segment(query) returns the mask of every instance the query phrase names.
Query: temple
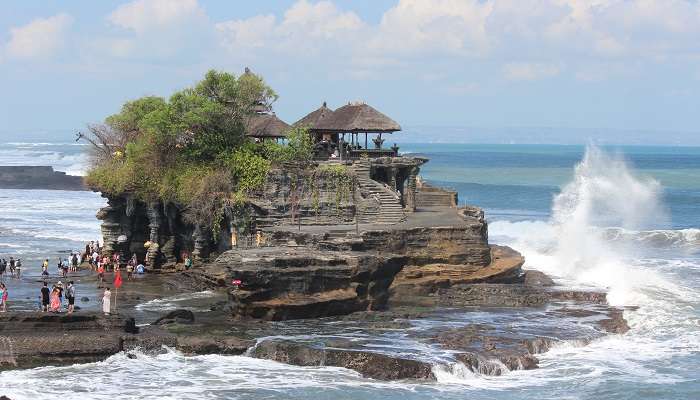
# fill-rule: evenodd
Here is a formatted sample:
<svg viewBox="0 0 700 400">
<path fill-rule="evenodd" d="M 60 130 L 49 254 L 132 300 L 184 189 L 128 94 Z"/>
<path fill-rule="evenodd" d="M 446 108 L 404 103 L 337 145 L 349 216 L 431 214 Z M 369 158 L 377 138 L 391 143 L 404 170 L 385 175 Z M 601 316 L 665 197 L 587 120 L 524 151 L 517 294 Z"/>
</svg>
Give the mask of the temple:
<svg viewBox="0 0 700 400">
<path fill-rule="evenodd" d="M 330 226 L 351 228 L 358 226 L 395 225 L 404 222 L 409 215 L 424 209 L 439 207 L 453 208 L 457 206 L 457 193 L 421 183 L 419 177 L 420 167 L 429 160 L 422 157 L 400 155 L 398 146 L 385 147 L 386 136 L 402 131 L 399 123 L 364 102 L 351 102 L 333 111 L 326 103 L 290 125 L 278 118 L 270 106 L 260 102 L 245 122 L 245 135 L 258 144 L 270 140 L 283 141 L 291 128 L 305 128 L 312 137 L 314 152 L 312 166 L 278 165 L 270 169 L 263 188 L 249 193 L 244 211 L 225 212 L 215 234 L 204 228 L 183 223 L 180 206 L 167 202 L 155 201 L 145 204 L 128 195 L 108 198 L 109 203 L 97 216 L 103 220 L 102 229 L 107 251 L 119 251 L 144 257 L 151 268 L 180 262 L 184 253 L 203 259 L 237 246 L 253 244 L 256 232 L 268 233 L 304 226 Z"/>
<path fill-rule="evenodd" d="M 417 178 L 420 166 L 428 160 L 418 157 L 403 157 L 398 154 L 399 147 L 395 144 L 388 148 L 384 146 L 386 138 L 382 136 L 401 131 L 401 126 L 395 121 L 366 103 L 360 102 L 353 102 L 343 106 L 334 111 L 324 102 L 320 107 L 298 120 L 291 126 L 306 128 L 314 141 L 314 160 L 320 164 L 337 164 L 346 165 L 354 170 L 360 183 L 377 201 L 383 221 L 398 222 L 403 219 L 404 213 L 416 211 L 416 198 Z M 271 110 L 260 109 L 250 118 L 246 129 L 247 135 L 257 142 L 273 139 L 278 141 L 285 139 L 285 133 L 292 127 L 278 118 Z"/>
</svg>

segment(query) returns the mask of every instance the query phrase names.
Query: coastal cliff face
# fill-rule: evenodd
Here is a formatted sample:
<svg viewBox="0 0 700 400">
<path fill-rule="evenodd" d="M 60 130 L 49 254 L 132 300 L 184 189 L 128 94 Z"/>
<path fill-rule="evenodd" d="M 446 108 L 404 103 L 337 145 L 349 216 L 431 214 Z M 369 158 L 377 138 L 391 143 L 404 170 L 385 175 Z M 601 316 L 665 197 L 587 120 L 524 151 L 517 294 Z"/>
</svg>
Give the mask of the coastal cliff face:
<svg viewBox="0 0 700 400">
<path fill-rule="evenodd" d="M 229 294 L 229 310 L 234 317 L 273 320 L 308 318 L 347 314 L 358 311 L 385 309 L 389 304 L 422 305 L 440 289 L 455 283 L 494 281 L 514 281 L 520 278 L 523 258 L 514 251 L 502 248 L 493 248 L 488 245 L 487 224 L 479 212 L 476 217 L 458 213 L 454 208 L 444 212 L 453 217 L 454 225 L 438 227 L 402 225 L 364 231 L 358 234 L 351 230 L 313 233 L 278 230 L 271 234 L 269 247 L 237 249 L 224 252 L 213 262 L 196 271 L 191 271 L 190 276 L 213 287 L 226 287 Z M 232 281 L 241 281 L 242 285 L 234 285 Z"/>
<path fill-rule="evenodd" d="M 394 223 L 403 220 L 405 210 L 410 213 L 413 201 L 405 188 L 392 188 L 360 175 L 369 174 L 373 167 L 364 162 L 357 165 L 333 164 L 306 168 L 292 165 L 270 170 L 263 186 L 259 190 L 249 193 L 244 205 L 234 209 L 226 209 L 214 227 L 204 227 L 189 223 L 183 215 L 187 211 L 179 204 L 157 200 L 146 202 L 139 200 L 132 194 L 107 195 L 108 205 L 98 212 L 107 253 L 122 252 L 129 256 L 134 253 L 152 269 L 179 262 L 183 253 L 192 254 L 195 259 L 206 261 L 212 253 L 220 253 L 233 247 L 233 241 L 240 239 L 250 245 L 252 237 L 257 231 L 282 226 L 351 226 L 359 220 L 363 223 Z M 386 246 L 404 245 L 405 238 L 378 237 L 370 239 Z M 406 204 L 402 204 L 402 191 L 406 191 Z M 423 162 L 417 159 L 411 165 Z"/>
<path fill-rule="evenodd" d="M 313 175 L 307 170 L 300 169 L 284 171 L 272 169 L 262 190 L 251 194 L 246 204 L 235 211 L 227 210 L 214 228 L 206 228 L 189 223 L 183 215 L 187 211 L 178 204 L 156 200 L 146 203 L 129 194 L 107 197 L 108 205 L 97 213 L 97 218 L 102 221 L 101 228 L 104 240 L 106 253 L 123 252 L 129 256 L 135 253 L 141 259 L 145 259 L 148 267 L 155 269 L 182 261 L 182 253 L 188 253 L 198 260 L 207 260 L 212 253 L 220 253 L 232 247 L 233 236 L 250 242 L 250 238 L 259 229 L 282 224 L 347 225 L 353 223 L 356 211 L 352 187 L 341 187 L 336 178 L 331 178 L 320 175 Z"/>
</svg>

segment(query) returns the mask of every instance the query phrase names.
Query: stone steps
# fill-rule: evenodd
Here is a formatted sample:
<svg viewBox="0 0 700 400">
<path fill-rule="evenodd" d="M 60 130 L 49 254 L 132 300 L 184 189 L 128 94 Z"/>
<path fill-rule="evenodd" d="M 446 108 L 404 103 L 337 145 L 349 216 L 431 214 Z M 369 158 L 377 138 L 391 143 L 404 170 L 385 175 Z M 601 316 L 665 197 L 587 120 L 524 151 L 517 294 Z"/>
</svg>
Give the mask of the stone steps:
<svg viewBox="0 0 700 400">
<path fill-rule="evenodd" d="M 421 208 L 430 207 L 455 207 L 456 205 L 457 197 L 455 192 L 431 186 L 424 183 L 422 187 L 417 189 L 416 196 L 416 206 Z"/>
<path fill-rule="evenodd" d="M 368 193 L 370 197 L 376 200 L 379 204 L 379 211 L 365 211 L 358 217 L 359 223 L 395 224 L 405 220 L 405 215 L 403 209 L 395 194 L 382 184 L 370 178 L 370 167 L 368 162 L 359 161 L 352 165 L 357 177 L 359 186 Z"/>
</svg>

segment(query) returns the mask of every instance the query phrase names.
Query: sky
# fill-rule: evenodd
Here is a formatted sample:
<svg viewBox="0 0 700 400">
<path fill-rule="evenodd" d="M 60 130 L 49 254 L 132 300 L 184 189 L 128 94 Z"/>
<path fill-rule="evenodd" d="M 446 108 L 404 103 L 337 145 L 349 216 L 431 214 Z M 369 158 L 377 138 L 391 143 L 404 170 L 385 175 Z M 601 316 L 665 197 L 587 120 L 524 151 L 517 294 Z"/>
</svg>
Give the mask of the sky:
<svg viewBox="0 0 700 400">
<path fill-rule="evenodd" d="M 101 121 L 118 110 L 123 102 L 146 95 L 166 96 L 197 81 L 211 68 L 240 74 L 246 66 L 262 76 L 280 96 L 274 107 L 278 116 L 291 123 L 326 102 L 333 108 L 351 101 L 364 101 L 397 120 L 411 137 L 460 141 L 503 142 L 543 141 L 581 142 L 592 138 L 609 142 L 700 144 L 700 0 L 291 0 L 265 1 L 167 0 L 98 1 L 90 0 L 5 0 L 0 3 L 0 135 L 39 131 L 70 132 Z"/>
</svg>

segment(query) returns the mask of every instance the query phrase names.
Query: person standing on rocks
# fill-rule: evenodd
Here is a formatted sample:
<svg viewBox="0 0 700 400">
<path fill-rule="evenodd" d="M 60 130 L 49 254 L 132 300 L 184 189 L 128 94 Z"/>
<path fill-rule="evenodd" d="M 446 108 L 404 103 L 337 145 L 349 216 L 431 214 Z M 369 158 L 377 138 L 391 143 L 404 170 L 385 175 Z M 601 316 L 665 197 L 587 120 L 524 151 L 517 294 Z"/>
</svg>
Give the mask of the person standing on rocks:
<svg viewBox="0 0 700 400">
<path fill-rule="evenodd" d="M 58 287 L 54 286 L 53 290 L 51 291 L 50 298 L 50 308 L 51 312 L 60 312 L 61 306 L 59 296 L 59 291 Z"/>
<path fill-rule="evenodd" d="M 15 276 L 15 266 L 16 262 L 14 258 L 11 255 L 9 262 L 9 270 L 12 278 L 13 277 Z"/>
<path fill-rule="evenodd" d="M 102 300 L 102 304 L 103 312 L 106 316 L 110 314 L 111 304 L 111 292 L 109 288 L 110 287 L 106 287 L 104 292 Z"/>
<path fill-rule="evenodd" d="M 41 307 L 43 312 L 48 312 L 49 305 L 50 301 L 50 291 L 48 287 L 48 283 L 45 281 L 43 282 L 43 286 L 41 289 Z"/>
<path fill-rule="evenodd" d="M 70 281 L 67 287 L 66 291 L 66 295 L 68 302 L 68 314 L 72 314 L 74 310 L 75 296 L 75 289 L 74 282 Z"/>
<path fill-rule="evenodd" d="M 72 255 L 71 264 L 71 270 L 72 272 L 76 272 L 78 269 L 79 262 L 78 258 L 78 254 L 77 252 Z"/>
<path fill-rule="evenodd" d="M 7 302 L 9 295 L 8 290 L 5 284 L 4 283 L 0 283 L 0 312 L 6 312 L 7 306 Z"/>
<path fill-rule="evenodd" d="M 69 266 L 68 259 L 64 259 L 66 260 L 63 260 L 61 266 L 62 276 L 63 278 L 67 278 L 69 270 Z"/>
<path fill-rule="evenodd" d="M 6 269 L 6 265 L 3 259 L 1 262 L 0 260 L 0 283 L 3 280 Z"/>
<path fill-rule="evenodd" d="M 42 274 L 41 272 L 42 277 L 44 280 L 45 281 L 47 280 L 49 276 L 48 267 L 48 260 L 45 260 L 43 264 L 42 265 Z"/>
<path fill-rule="evenodd" d="M 127 264 L 126 268 L 127 276 L 127 280 L 129 280 L 130 281 L 132 279 L 135 266 L 135 264 L 131 261 Z"/>
<path fill-rule="evenodd" d="M 18 258 L 15 264 L 16 278 L 19 279 L 21 275 L 21 269 L 22 265 L 21 263 L 21 259 Z"/>
<path fill-rule="evenodd" d="M 104 282 L 105 266 L 106 265 L 102 262 L 99 262 L 98 260 L 97 270 L 98 278 L 99 278 L 99 282 L 102 283 Z"/>
</svg>

